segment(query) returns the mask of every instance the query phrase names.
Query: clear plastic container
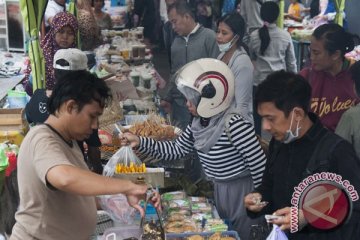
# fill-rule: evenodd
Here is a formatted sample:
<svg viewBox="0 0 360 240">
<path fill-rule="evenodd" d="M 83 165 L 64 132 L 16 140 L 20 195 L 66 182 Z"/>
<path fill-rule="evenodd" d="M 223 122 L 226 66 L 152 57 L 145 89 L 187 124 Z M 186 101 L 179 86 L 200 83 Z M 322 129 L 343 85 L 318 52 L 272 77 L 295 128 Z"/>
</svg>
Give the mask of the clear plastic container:
<svg viewBox="0 0 360 240">
<path fill-rule="evenodd" d="M 134 237 L 135 238 L 140 239 L 141 234 L 141 230 L 139 226 L 140 225 L 129 225 L 127 226 L 110 228 L 105 231 L 102 237 L 102 240 L 122 240 L 128 238 Z"/>
</svg>

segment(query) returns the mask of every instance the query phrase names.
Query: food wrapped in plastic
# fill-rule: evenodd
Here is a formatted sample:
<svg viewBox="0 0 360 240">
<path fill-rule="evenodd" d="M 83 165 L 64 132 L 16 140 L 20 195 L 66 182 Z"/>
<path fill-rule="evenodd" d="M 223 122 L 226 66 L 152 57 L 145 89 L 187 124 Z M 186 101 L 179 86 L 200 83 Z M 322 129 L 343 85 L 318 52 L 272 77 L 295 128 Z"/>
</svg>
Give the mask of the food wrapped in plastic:
<svg viewBox="0 0 360 240">
<path fill-rule="evenodd" d="M 208 200 L 204 197 L 199 197 L 189 196 L 188 198 L 191 203 L 206 203 L 207 201 Z"/>
<path fill-rule="evenodd" d="M 193 232 L 198 232 L 198 229 L 195 223 L 195 222 L 190 219 L 183 219 L 185 220 L 177 221 L 167 222 L 165 225 L 165 232 L 170 233 L 176 233 Z"/>
<path fill-rule="evenodd" d="M 163 201 L 168 201 L 172 200 L 185 199 L 186 197 L 186 193 L 183 191 L 175 191 L 173 192 L 168 192 L 161 195 L 162 202 Z"/>
<path fill-rule="evenodd" d="M 193 213 L 191 216 L 192 219 L 196 222 L 202 222 L 204 218 L 205 219 L 212 219 L 212 213 Z"/>
<path fill-rule="evenodd" d="M 200 202 L 202 203 L 192 203 L 191 208 L 192 213 L 211 213 L 212 211 L 212 206 L 208 203 Z"/>
<path fill-rule="evenodd" d="M 131 147 L 132 146 L 124 146 L 119 149 L 109 160 L 105 166 L 103 171 L 103 175 L 111 177 L 112 176 L 116 173 L 126 173 L 145 172 L 146 170 L 145 166 L 142 163 L 133 151 Z"/>
<path fill-rule="evenodd" d="M 124 224 L 132 224 L 134 221 L 136 210 L 130 206 L 129 205 L 125 196 L 121 194 L 116 194 L 118 195 L 104 195 L 98 196 L 100 204 L 103 210 L 107 212 L 110 216 L 113 221 Z"/>
<path fill-rule="evenodd" d="M 166 211 L 171 212 L 175 210 L 190 210 L 190 202 L 186 198 L 184 199 L 179 199 L 167 201 L 163 201 L 163 205 L 166 210 Z"/>
</svg>

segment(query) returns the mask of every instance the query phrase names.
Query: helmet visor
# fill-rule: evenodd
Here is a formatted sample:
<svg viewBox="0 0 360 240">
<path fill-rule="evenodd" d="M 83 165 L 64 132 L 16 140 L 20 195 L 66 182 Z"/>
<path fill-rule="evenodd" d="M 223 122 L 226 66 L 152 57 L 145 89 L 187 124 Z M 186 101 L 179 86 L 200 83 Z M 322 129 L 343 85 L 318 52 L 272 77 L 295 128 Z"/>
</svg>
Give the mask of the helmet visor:
<svg viewBox="0 0 360 240">
<path fill-rule="evenodd" d="M 183 94 L 185 98 L 189 101 L 195 106 L 197 106 L 199 104 L 201 97 L 200 93 L 193 89 L 181 83 L 181 81 L 177 82 L 177 89 Z"/>
</svg>

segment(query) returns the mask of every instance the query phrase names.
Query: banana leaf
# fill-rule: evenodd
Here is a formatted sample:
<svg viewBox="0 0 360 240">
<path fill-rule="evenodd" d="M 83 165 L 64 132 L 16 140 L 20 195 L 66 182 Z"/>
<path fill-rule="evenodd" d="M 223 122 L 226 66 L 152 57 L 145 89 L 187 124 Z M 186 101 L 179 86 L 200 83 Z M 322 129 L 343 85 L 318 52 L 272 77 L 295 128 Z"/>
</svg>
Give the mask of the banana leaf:
<svg viewBox="0 0 360 240">
<path fill-rule="evenodd" d="M 341 26 L 343 26 L 343 17 L 345 6 L 345 0 L 334 0 L 336 10 L 336 14 L 334 22 Z"/>
<path fill-rule="evenodd" d="M 45 64 L 43 54 L 40 48 L 39 35 L 42 20 L 47 4 L 48 0 L 20 0 L 21 13 L 24 21 L 25 29 L 29 36 L 29 56 L 31 64 L 33 81 L 33 91 L 39 88 L 44 88 L 45 84 Z"/>
</svg>

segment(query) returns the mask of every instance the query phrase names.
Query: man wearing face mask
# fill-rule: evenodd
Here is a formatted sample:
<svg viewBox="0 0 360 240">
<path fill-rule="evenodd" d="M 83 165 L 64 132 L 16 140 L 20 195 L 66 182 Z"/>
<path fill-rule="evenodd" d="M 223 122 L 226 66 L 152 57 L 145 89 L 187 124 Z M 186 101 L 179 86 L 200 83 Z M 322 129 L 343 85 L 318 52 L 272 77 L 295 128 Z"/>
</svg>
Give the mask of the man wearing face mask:
<svg viewBox="0 0 360 240">
<path fill-rule="evenodd" d="M 311 87 L 307 81 L 299 75 L 282 71 L 272 73 L 259 85 L 254 97 L 258 112 L 262 119 L 262 127 L 272 135 L 269 151 L 269 157 L 261 184 L 253 193 L 249 193 L 244 199 L 247 210 L 256 214 L 268 214 L 283 215 L 280 219 L 273 221 L 284 230 L 288 230 L 290 226 L 290 210 L 294 188 L 300 184 L 305 178 L 315 173 L 328 172 L 334 173 L 349 181 L 358 192 L 360 188 L 360 161 L 357 157 L 352 146 L 345 140 L 331 132 L 323 126 L 316 115 L 310 112 Z M 290 239 L 359 239 L 360 232 L 359 228 L 360 210 L 359 201 L 354 201 L 352 211 L 348 222 L 328 231 L 323 231 L 315 228 L 309 224 L 304 223 L 301 227 L 299 226 L 300 231 L 293 233 L 286 232 Z"/>
</svg>

